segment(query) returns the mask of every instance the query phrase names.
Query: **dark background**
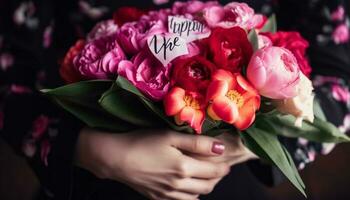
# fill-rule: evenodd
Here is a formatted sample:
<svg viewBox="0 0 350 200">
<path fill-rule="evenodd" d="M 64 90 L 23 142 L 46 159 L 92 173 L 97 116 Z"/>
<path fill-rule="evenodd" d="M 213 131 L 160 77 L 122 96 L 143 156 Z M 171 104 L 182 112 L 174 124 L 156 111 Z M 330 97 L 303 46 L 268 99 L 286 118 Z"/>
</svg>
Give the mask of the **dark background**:
<svg viewBox="0 0 350 200">
<path fill-rule="evenodd" d="M 308 199 L 313 200 L 346 200 L 350 199 L 350 172 L 349 168 L 350 160 L 350 144 L 339 144 L 332 152 L 326 156 L 318 156 L 315 161 L 307 166 L 301 173 L 303 179 L 307 188 Z M 39 188 L 39 183 L 34 174 L 28 166 L 26 162 L 23 158 L 17 156 L 12 150 L 4 141 L 0 140 L 0 200 L 31 200 L 36 194 Z M 224 181 L 236 182 L 228 194 L 232 194 L 224 199 L 241 200 L 253 200 L 257 199 L 262 200 L 305 200 L 296 189 L 287 181 L 275 187 L 268 188 L 255 179 L 255 178 L 244 165 L 239 165 L 232 168 L 232 173 Z"/>
</svg>

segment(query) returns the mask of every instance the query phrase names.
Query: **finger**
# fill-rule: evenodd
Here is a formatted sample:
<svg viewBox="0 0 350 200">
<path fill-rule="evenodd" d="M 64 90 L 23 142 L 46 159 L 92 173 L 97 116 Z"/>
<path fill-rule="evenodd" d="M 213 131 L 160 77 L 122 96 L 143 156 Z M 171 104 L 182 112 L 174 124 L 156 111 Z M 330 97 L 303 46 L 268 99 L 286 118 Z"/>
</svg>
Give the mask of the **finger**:
<svg viewBox="0 0 350 200">
<path fill-rule="evenodd" d="M 173 145 L 177 148 L 181 150 L 186 152 L 198 154 L 206 156 L 216 156 L 220 155 L 224 153 L 225 147 L 223 143 L 219 140 L 215 138 L 205 136 L 178 134 L 177 134 L 174 140 Z"/>
<path fill-rule="evenodd" d="M 179 185 L 177 189 L 179 191 L 187 193 L 195 194 L 199 194 L 203 195 L 208 194 L 212 192 L 215 186 L 221 179 L 222 178 L 210 179 L 209 180 L 203 179 L 190 178 L 186 178 L 179 181 Z"/>
<path fill-rule="evenodd" d="M 199 196 L 199 194 L 193 194 L 184 192 L 174 191 L 168 191 L 170 192 L 166 192 L 166 193 L 159 196 L 160 198 L 158 199 L 171 200 L 197 200 Z"/>
<path fill-rule="evenodd" d="M 185 156 L 183 162 L 179 164 L 179 166 L 178 171 L 180 176 L 184 178 L 189 177 L 195 178 L 208 179 L 219 178 L 224 176 L 229 173 L 230 169 L 229 165 L 226 163 L 214 163 L 206 161 L 196 160 L 190 157 Z"/>
</svg>

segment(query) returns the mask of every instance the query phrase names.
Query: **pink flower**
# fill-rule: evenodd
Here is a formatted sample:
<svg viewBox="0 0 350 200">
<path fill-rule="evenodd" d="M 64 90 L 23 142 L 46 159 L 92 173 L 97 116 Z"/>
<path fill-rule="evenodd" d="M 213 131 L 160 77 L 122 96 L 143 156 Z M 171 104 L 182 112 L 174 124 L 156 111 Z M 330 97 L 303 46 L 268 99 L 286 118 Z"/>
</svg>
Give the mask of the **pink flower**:
<svg viewBox="0 0 350 200">
<path fill-rule="evenodd" d="M 132 62 L 128 61 L 122 61 L 120 64 L 118 74 L 125 77 L 134 85 L 145 95 L 153 100 L 162 100 L 164 96 L 167 92 L 169 88 L 169 74 L 170 64 L 163 66 L 146 48 L 136 55 L 132 60 Z"/>
<path fill-rule="evenodd" d="M 20 85 L 12 84 L 10 88 L 10 91 L 13 93 L 18 94 L 22 94 L 31 93 L 32 91 L 29 87 Z"/>
<path fill-rule="evenodd" d="M 176 15 L 195 14 L 201 12 L 203 9 L 214 6 L 218 6 L 219 5 L 217 1 L 209 1 L 205 2 L 194 0 L 186 2 L 180 2 L 178 1 L 174 3 L 172 9 L 172 13 Z"/>
<path fill-rule="evenodd" d="M 284 48 L 280 47 L 266 47 L 255 52 L 252 57 L 250 62 L 247 68 L 247 76 L 250 82 L 254 85 L 261 95 L 269 98 L 276 99 L 281 99 L 292 98 L 297 95 L 297 87 L 300 80 L 300 71 L 298 66 L 297 61 L 293 54 L 288 50 Z"/>
<path fill-rule="evenodd" d="M 138 21 L 144 21 L 148 22 L 149 25 L 152 25 L 156 23 L 162 22 L 163 24 L 167 24 L 168 16 L 171 15 L 172 15 L 171 10 L 172 9 L 167 8 L 166 9 L 162 9 L 154 11 L 150 11 L 145 15 L 141 16 L 140 20 Z"/>
<path fill-rule="evenodd" d="M 47 131 L 50 121 L 48 117 L 44 115 L 40 115 L 40 116 L 36 118 L 37 119 L 33 122 L 32 133 L 32 138 L 36 140 L 42 137 L 43 134 Z"/>
<path fill-rule="evenodd" d="M 262 35 L 258 35 L 258 48 L 260 49 L 266 47 L 273 46 L 272 42 L 269 38 L 269 37 Z"/>
<path fill-rule="evenodd" d="M 76 69 L 84 76 L 88 79 L 101 79 L 116 78 L 117 74 L 119 62 L 126 59 L 126 57 L 124 53 L 117 42 L 115 35 L 110 35 L 112 36 L 102 37 L 92 41 L 86 44 L 79 54 L 74 58 L 73 63 Z"/>
<path fill-rule="evenodd" d="M 342 21 L 344 18 L 345 11 L 343 6 L 338 6 L 338 8 L 331 13 L 331 19 L 334 21 Z"/>
<path fill-rule="evenodd" d="M 333 84 L 335 85 L 332 85 L 332 94 L 334 98 L 338 101 L 340 101 L 346 103 L 350 101 L 350 93 L 348 89 L 346 88 L 344 88 L 337 84 Z"/>
<path fill-rule="evenodd" d="M 93 40 L 100 39 L 98 38 L 109 36 L 115 34 L 116 34 L 118 27 L 114 22 L 113 20 L 107 20 L 97 23 L 87 36 L 87 41 L 89 42 Z"/>
<path fill-rule="evenodd" d="M 50 25 L 46 27 L 43 34 L 43 47 L 46 48 L 50 47 L 51 43 L 52 43 L 52 39 L 53 25 Z"/>
<path fill-rule="evenodd" d="M 203 16 L 209 26 L 214 27 L 219 26 L 225 28 L 230 28 L 236 26 L 246 29 L 251 29 L 260 25 L 263 20 L 263 16 L 255 14 L 254 10 L 245 3 L 232 2 L 228 4 L 223 7 L 219 6 L 213 6 L 209 7 L 204 10 L 204 14 Z"/>
<path fill-rule="evenodd" d="M 169 2 L 169 0 L 153 0 L 153 3 L 157 5 L 160 5 L 165 4 Z"/>
<path fill-rule="evenodd" d="M 40 150 L 41 154 L 40 155 L 42 162 L 44 162 L 45 166 L 48 166 L 48 156 L 51 150 L 51 145 L 49 141 L 47 140 L 45 140 L 41 142 L 41 152 Z"/>
<path fill-rule="evenodd" d="M 4 53 L 0 55 L 0 68 L 5 71 L 6 70 L 14 64 L 14 58 L 12 54 L 8 53 Z"/>
<path fill-rule="evenodd" d="M 117 38 L 119 43 L 125 52 L 125 53 L 130 54 L 135 54 L 141 50 L 147 43 L 147 38 L 152 35 L 166 32 L 166 29 L 162 21 L 157 21 L 153 23 L 151 23 L 144 18 L 137 22 L 132 22 L 126 23 L 122 26 L 120 28 L 117 33 Z"/>
<path fill-rule="evenodd" d="M 340 44 L 345 43 L 349 41 L 349 26 L 348 28 L 346 24 L 342 24 L 338 26 L 337 26 L 332 35 L 333 40 L 336 44 Z"/>
</svg>

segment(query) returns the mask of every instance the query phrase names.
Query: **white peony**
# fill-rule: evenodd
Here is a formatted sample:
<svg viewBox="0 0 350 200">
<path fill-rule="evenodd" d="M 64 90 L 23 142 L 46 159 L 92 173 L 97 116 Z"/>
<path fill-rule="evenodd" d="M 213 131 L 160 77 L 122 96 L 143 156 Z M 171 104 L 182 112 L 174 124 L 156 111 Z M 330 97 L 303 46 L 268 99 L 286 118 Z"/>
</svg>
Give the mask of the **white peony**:
<svg viewBox="0 0 350 200">
<path fill-rule="evenodd" d="M 288 99 L 274 101 L 278 111 L 285 114 L 290 114 L 296 117 L 295 126 L 300 127 L 302 126 L 302 121 L 305 120 L 310 121 L 308 122 L 313 122 L 314 118 L 313 106 L 313 102 L 314 98 L 312 82 L 303 74 L 301 73 L 300 77 L 300 81 L 297 87 L 298 93 L 295 97 Z"/>
</svg>

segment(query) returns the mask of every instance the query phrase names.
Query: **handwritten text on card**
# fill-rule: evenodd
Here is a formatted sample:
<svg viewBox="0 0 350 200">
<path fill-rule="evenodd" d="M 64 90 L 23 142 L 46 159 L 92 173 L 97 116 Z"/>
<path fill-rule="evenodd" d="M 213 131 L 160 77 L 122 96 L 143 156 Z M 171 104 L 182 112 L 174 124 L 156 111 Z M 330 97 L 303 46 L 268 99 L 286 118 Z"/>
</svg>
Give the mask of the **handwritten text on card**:
<svg viewBox="0 0 350 200">
<path fill-rule="evenodd" d="M 150 50 L 155 57 L 165 66 L 169 63 L 174 59 L 179 56 L 188 54 L 188 51 L 186 41 L 182 38 L 176 35 L 172 34 L 168 34 L 166 35 L 162 34 L 158 34 L 148 38 L 147 42 Z"/>
</svg>

